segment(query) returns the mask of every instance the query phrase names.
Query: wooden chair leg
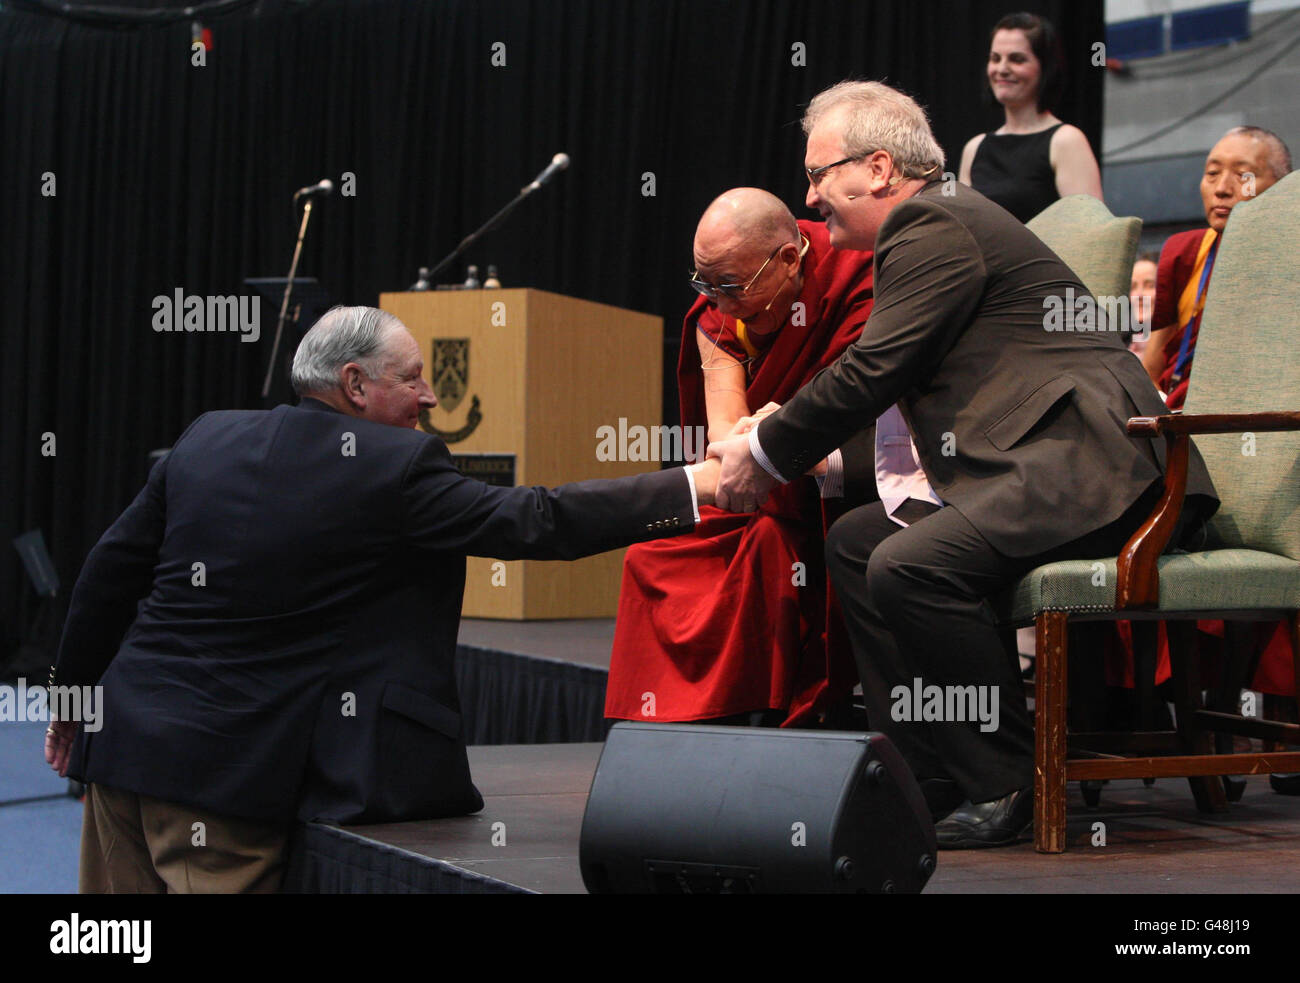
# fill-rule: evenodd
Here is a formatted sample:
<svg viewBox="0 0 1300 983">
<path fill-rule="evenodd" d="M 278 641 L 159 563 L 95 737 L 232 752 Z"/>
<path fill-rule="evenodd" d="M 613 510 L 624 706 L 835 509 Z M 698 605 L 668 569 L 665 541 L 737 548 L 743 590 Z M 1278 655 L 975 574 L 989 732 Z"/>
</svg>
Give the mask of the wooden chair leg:
<svg viewBox="0 0 1300 983">
<path fill-rule="evenodd" d="M 1181 753 L 1185 755 L 1209 755 L 1213 753 L 1212 734 L 1198 727 L 1195 721 L 1195 712 L 1204 706 L 1200 685 L 1195 621 L 1169 621 L 1167 626 L 1177 719 L 1176 723 Z M 1193 776 L 1188 779 L 1198 810 L 1204 812 L 1219 812 L 1228 809 L 1223 782 L 1216 776 Z"/>
<path fill-rule="evenodd" d="M 1068 662 L 1068 615 L 1063 612 L 1041 612 L 1036 619 L 1036 692 L 1034 833 L 1036 851 L 1042 853 L 1063 853 L 1066 845 L 1066 721 Z"/>
</svg>

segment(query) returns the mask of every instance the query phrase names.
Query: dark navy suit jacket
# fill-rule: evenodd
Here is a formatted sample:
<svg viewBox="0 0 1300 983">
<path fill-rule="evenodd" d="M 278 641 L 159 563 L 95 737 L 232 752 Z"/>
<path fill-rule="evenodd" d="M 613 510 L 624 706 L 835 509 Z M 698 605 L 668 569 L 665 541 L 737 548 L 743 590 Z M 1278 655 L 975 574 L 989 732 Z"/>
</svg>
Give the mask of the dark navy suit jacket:
<svg viewBox="0 0 1300 983">
<path fill-rule="evenodd" d="M 102 730 L 80 736 L 69 770 L 75 777 L 229 815 L 265 820 L 322 819 L 347 823 L 395 821 L 470 813 L 483 806 L 468 770 L 453 669 L 467 555 L 567 560 L 694 527 L 689 481 L 680 469 L 555 488 L 493 488 L 457 472 L 442 440 L 426 434 L 349 417 L 309 398 L 298 407 L 208 413 L 196 420 L 152 472 L 145 488 L 88 555 L 72 597 L 56 673 L 58 685 L 103 684 Z"/>
</svg>

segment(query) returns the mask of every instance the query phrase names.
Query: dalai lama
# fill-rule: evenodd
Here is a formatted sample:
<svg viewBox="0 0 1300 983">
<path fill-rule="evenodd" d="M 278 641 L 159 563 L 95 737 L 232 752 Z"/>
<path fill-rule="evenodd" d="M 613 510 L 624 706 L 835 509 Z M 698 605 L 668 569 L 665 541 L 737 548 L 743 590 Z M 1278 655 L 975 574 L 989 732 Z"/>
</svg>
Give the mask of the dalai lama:
<svg viewBox="0 0 1300 983">
<path fill-rule="evenodd" d="M 827 494 L 848 495 L 854 504 L 876 497 L 873 472 L 845 471 L 838 450 L 804 478 L 786 485 L 755 512 L 738 515 L 704 507 L 696 531 L 668 542 L 637 545 L 627 553 L 607 692 L 606 717 L 619 719 L 801 725 L 842 718 L 855 677 L 851 654 L 828 592 L 822 547 L 826 521 L 834 521 L 846 498 L 819 499 L 819 482 Z M 678 373 L 682 427 L 707 425 L 710 441 L 743 432 L 832 362 L 857 338 L 872 306 L 872 253 L 831 250 L 823 224 L 795 220 L 781 200 L 760 189 L 738 188 L 720 195 L 703 214 L 694 241 L 695 272 L 691 284 L 701 295 L 685 317 Z M 871 468 L 872 430 L 853 440 L 864 442 L 865 452 L 847 455 Z"/>
</svg>

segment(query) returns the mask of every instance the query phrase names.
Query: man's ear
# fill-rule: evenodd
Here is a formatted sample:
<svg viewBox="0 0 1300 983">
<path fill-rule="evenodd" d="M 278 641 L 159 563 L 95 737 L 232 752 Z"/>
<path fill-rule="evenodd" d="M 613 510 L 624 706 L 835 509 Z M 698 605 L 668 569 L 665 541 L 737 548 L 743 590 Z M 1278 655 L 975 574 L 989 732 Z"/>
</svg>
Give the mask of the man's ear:
<svg viewBox="0 0 1300 983">
<path fill-rule="evenodd" d="M 874 194 L 891 186 L 891 178 L 893 177 L 894 163 L 891 155 L 886 151 L 881 150 L 870 155 L 866 160 L 870 190 Z"/>
<path fill-rule="evenodd" d="M 791 276 L 799 269 L 801 262 L 804 253 L 800 246 L 793 243 L 787 243 L 782 249 L 779 255 L 780 260 Z"/>
<path fill-rule="evenodd" d="M 340 378 L 342 385 L 344 398 L 352 405 L 359 410 L 364 410 L 366 405 L 365 387 L 369 380 L 364 371 L 357 363 L 348 363 L 340 370 Z"/>
</svg>

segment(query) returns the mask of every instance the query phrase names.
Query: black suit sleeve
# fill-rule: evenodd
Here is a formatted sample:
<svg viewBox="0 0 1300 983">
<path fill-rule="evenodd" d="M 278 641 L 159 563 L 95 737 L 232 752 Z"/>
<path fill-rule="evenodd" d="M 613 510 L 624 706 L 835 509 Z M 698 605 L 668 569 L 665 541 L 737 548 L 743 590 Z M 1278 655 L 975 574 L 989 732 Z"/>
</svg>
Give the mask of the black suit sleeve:
<svg viewBox="0 0 1300 983">
<path fill-rule="evenodd" d="M 165 529 L 165 477 L 167 458 L 156 462 L 143 489 L 88 554 L 75 586 L 60 647 L 55 676 L 58 685 L 83 686 L 96 684 L 117 652 L 125 633 L 135 619 L 139 602 L 150 593 Z"/>
<path fill-rule="evenodd" d="M 767 417 L 758 427 L 758 442 L 775 468 L 785 476 L 799 475 L 885 411 L 944 358 L 977 309 L 985 289 L 986 271 L 978 245 L 963 225 L 940 205 L 910 199 L 896 206 L 882 228 L 878 247 L 875 304 L 858 340 L 832 365 L 818 374 L 779 410 Z"/>
<path fill-rule="evenodd" d="M 423 442 L 407 470 L 402 489 L 406 507 L 406 541 L 432 551 L 507 559 L 569 560 L 693 529 L 695 522 L 689 483 L 682 467 L 616 479 L 600 479 L 569 484 L 553 489 L 538 487 L 502 488 L 465 477 L 455 468 L 443 442 L 433 439 Z"/>
</svg>

